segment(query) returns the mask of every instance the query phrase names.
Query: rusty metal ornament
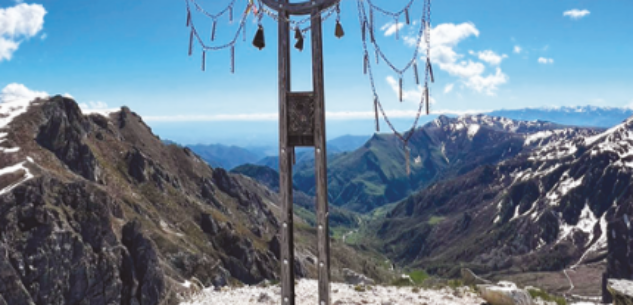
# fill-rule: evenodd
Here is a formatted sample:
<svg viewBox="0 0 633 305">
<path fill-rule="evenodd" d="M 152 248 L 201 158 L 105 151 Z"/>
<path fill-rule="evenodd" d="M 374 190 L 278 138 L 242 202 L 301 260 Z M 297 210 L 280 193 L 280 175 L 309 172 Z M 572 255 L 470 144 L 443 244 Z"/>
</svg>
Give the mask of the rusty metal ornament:
<svg viewBox="0 0 633 305">
<path fill-rule="evenodd" d="M 264 30 L 262 25 L 259 25 L 259 26 L 253 41 L 253 45 L 260 50 L 261 50 L 265 47 L 265 43 Z"/>
<path fill-rule="evenodd" d="M 295 31 L 295 38 L 297 41 L 294 47 L 300 51 L 302 51 L 304 46 L 304 39 L 302 34 L 299 28 L 298 27 Z"/>
<path fill-rule="evenodd" d="M 344 36 L 344 31 L 342 26 L 340 22 L 341 21 L 337 21 L 335 31 L 335 36 L 340 39 L 341 38 Z"/>
</svg>

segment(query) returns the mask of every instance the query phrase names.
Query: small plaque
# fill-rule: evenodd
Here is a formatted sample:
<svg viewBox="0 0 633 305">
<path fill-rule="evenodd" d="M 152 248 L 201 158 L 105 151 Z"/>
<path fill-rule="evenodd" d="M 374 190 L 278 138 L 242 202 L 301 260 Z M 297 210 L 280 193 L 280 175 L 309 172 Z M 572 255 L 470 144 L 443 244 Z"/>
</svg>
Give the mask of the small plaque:
<svg viewBox="0 0 633 305">
<path fill-rule="evenodd" d="M 288 140 L 290 146 L 314 146 L 314 136 L 315 122 L 314 115 L 315 107 L 314 94 L 311 92 L 289 92 L 287 100 L 288 102 L 287 112 Z"/>
</svg>

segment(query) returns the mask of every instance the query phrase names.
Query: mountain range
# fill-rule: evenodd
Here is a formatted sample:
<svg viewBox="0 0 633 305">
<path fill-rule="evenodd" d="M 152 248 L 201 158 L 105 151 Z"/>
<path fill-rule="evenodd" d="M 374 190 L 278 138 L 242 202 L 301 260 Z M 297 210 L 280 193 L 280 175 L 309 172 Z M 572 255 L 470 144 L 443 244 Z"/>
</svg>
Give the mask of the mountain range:
<svg viewBox="0 0 633 305">
<path fill-rule="evenodd" d="M 277 194 L 251 178 L 211 167 L 190 149 L 162 142 L 136 113 L 125 107 L 118 112 L 83 114 L 75 100 L 59 96 L 49 98 L 1 104 L 0 157 L 0 254 L 0 304 L 176 304 L 183 293 L 200 286 L 221 286 L 240 283 L 252 284 L 279 279 L 279 243 L 280 213 Z M 391 276 L 381 262 L 334 240 L 332 244 L 332 277 L 342 281 L 341 267 L 351 268 L 377 279 L 388 280 Z M 298 216 L 295 222 L 295 271 L 299 277 L 316 277 L 316 230 Z"/>
<path fill-rule="evenodd" d="M 59 96 L 0 104 L 0 251 L 6 259 L 0 260 L 0 304 L 175 304 L 195 286 L 254 284 L 279 279 L 279 237 L 278 174 L 273 167 L 254 164 L 237 166 L 230 171 L 213 165 L 190 149 L 159 139 L 138 115 L 126 107 L 111 113 L 83 113 L 73 99 Z M 528 276 L 534 285 L 534 274 L 574 270 L 586 281 L 589 293 L 599 293 L 601 279 L 594 271 L 606 272 L 604 277 L 629 278 L 633 275 L 633 231 L 629 222 L 633 211 L 633 117 L 609 128 L 572 126 L 537 120 L 526 121 L 486 115 L 441 116 L 410 132 L 411 174 L 406 174 L 403 145 L 391 134 L 377 134 L 365 140 L 344 138 L 338 144 L 341 150 L 330 149 L 328 168 L 331 231 L 332 278 L 341 281 L 345 267 L 384 283 L 393 280 L 396 274 L 388 269 L 392 262 L 400 268 L 425 270 L 434 275 L 456 277 L 463 266 L 490 277 Z M 294 181 L 296 274 L 301 277 L 315 277 L 317 273 L 313 162 L 310 150 L 302 151 L 295 168 Z M 219 147 L 220 152 L 209 150 L 220 157 L 233 148 Z"/>
</svg>

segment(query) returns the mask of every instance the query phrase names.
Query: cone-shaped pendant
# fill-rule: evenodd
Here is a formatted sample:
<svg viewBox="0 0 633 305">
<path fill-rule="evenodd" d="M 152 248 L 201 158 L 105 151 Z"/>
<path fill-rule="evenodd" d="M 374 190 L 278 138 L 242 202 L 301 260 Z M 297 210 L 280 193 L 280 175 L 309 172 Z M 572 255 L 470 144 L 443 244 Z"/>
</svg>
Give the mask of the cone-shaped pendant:
<svg viewBox="0 0 633 305">
<path fill-rule="evenodd" d="M 187 20 L 186 25 L 188 28 L 191 24 L 191 13 L 188 9 L 187 16 Z"/>
<path fill-rule="evenodd" d="M 434 78 L 432 66 L 429 58 L 427 58 L 427 68 L 428 68 L 432 84 L 433 82 L 434 84 Z"/>
<path fill-rule="evenodd" d="M 337 20 L 335 31 L 335 36 L 340 39 L 341 38 L 344 36 L 344 31 L 340 22 L 338 21 Z"/>
<path fill-rule="evenodd" d="M 304 47 L 304 41 L 303 37 L 300 37 L 297 41 L 295 45 L 295 48 L 299 50 L 300 51 L 302 51 Z"/>
<path fill-rule="evenodd" d="M 399 101 L 402 102 L 403 100 L 403 81 L 402 76 L 400 76 L 399 81 Z"/>
<path fill-rule="evenodd" d="M 206 51 L 203 51 L 202 54 L 202 71 L 204 72 L 206 69 Z"/>
<path fill-rule="evenodd" d="M 295 32 L 295 39 L 297 39 L 297 41 L 294 47 L 300 51 L 302 51 L 304 46 L 304 39 L 302 34 L 299 28 L 297 28 Z"/>
<path fill-rule="evenodd" d="M 192 55 L 193 47 L 194 31 L 192 27 L 190 35 L 190 39 L 188 55 L 190 56 Z"/>
<path fill-rule="evenodd" d="M 410 21 L 409 10 L 407 9 L 406 8 L 404 12 L 405 14 L 405 21 L 407 25 L 410 25 Z"/>
<path fill-rule="evenodd" d="M 253 45 L 260 50 L 261 50 L 265 47 L 265 43 L 264 30 L 262 25 L 259 25 L 259 27 L 257 31 L 253 41 Z"/>
<path fill-rule="evenodd" d="M 380 131 L 379 117 L 378 108 L 378 98 L 376 97 L 374 97 L 374 106 L 375 116 L 376 132 L 379 133 Z"/>
<path fill-rule="evenodd" d="M 231 46 L 231 73 L 233 74 L 235 71 L 235 46 Z"/>
<path fill-rule="evenodd" d="M 211 41 L 214 41 L 215 40 L 215 36 L 216 30 L 217 22 L 215 19 L 212 24 L 211 37 Z"/>
<path fill-rule="evenodd" d="M 413 66 L 414 75 L 415 79 L 416 85 L 419 85 L 420 84 L 419 79 L 419 75 L 418 70 L 417 63 L 414 63 Z"/>
<path fill-rule="evenodd" d="M 233 21 L 233 7 L 231 7 L 233 6 L 229 7 L 229 22 L 232 23 Z"/>
</svg>

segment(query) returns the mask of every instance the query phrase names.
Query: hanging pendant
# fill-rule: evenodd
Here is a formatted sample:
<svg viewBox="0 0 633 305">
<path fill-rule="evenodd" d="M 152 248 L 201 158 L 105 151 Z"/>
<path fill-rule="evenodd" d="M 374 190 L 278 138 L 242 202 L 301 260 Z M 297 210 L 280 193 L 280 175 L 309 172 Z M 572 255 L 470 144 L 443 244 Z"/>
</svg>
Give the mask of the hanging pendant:
<svg viewBox="0 0 633 305">
<path fill-rule="evenodd" d="M 295 35 L 295 39 L 297 39 L 297 41 L 294 47 L 300 51 L 302 51 L 304 46 L 304 39 L 302 34 L 299 28 L 296 28 Z"/>
<path fill-rule="evenodd" d="M 370 18 L 369 23 L 370 37 L 372 42 L 375 42 L 374 27 L 374 23 L 373 10 L 370 6 Z"/>
<path fill-rule="evenodd" d="M 375 49 L 376 63 L 377 64 L 379 64 L 380 55 L 378 49 Z"/>
<path fill-rule="evenodd" d="M 374 98 L 374 106 L 375 116 L 376 132 L 379 133 L 380 131 L 379 117 L 378 108 L 378 99 L 376 95 Z"/>
<path fill-rule="evenodd" d="M 368 62 L 369 60 L 368 55 L 369 54 L 365 53 L 363 61 L 364 61 L 363 66 L 364 64 L 364 68 L 363 71 L 365 75 L 366 75 L 368 71 L 368 66 L 369 62 Z"/>
<path fill-rule="evenodd" d="M 431 81 L 433 84 L 434 82 L 434 78 L 432 66 L 430 60 L 431 59 L 427 57 L 427 67 L 430 75 Z"/>
<path fill-rule="evenodd" d="M 260 50 L 261 50 L 265 47 L 265 43 L 264 30 L 262 25 L 259 25 L 259 27 L 257 31 L 253 41 L 253 45 Z"/>
<path fill-rule="evenodd" d="M 188 9 L 187 14 L 187 20 L 186 25 L 188 28 L 191 24 L 191 13 Z"/>
<path fill-rule="evenodd" d="M 232 23 L 233 21 L 233 8 L 231 5 L 229 8 L 229 22 Z"/>
<path fill-rule="evenodd" d="M 217 22 L 215 19 L 212 24 L 211 37 L 211 41 L 214 41 L 215 40 L 215 36 L 216 30 Z"/>
<path fill-rule="evenodd" d="M 401 103 L 403 100 L 403 80 L 402 76 L 400 76 L 399 81 L 399 99 Z"/>
<path fill-rule="evenodd" d="M 190 37 L 189 50 L 188 55 L 190 56 L 192 55 L 193 47 L 194 31 L 194 29 L 192 28 L 190 33 Z"/>
<path fill-rule="evenodd" d="M 203 51 L 202 54 L 202 71 L 204 72 L 206 69 L 206 51 Z"/>
<path fill-rule="evenodd" d="M 341 38 L 344 36 L 344 31 L 342 26 L 340 22 L 337 20 L 336 26 L 335 29 L 335 36 L 340 39 Z"/>
<path fill-rule="evenodd" d="M 413 66 L 414 74 L 416 85 L 419 85 L 420 83 L 419 79 L 419 75 L 418 70 L 417 63 L 414 63 Z"/>
<path fill-rule="evenodd" d="M 366 41 L 366 32 L 367 28 L 366 30 L 367 25 L 366 21 L 363 21 L 362 28 L 362 40 L 363 42 Z"/>
<path fill-rule="evenodd" d="M 409 10 L 407 9 L 406 8 L 404 12 L 405 14 L 405 21 L 407 25 L 410 25 L 410 19 Z"/>
<path fill-rule="evenodd" d="M 406 170 L 407 176 L 410 176 L 411 172 L 410 163 L 410 150 L 407 145 L 408 145 L 405 141 L 404 148 L 405 152 Z"/>
<path fill-rule="evenodd" d="M 429 115 L 430 113 L 430 103 L 429 92 L 428 85 L 425 86 L 425 90 L 426 108 L 426 114 Z"/>
<path fill-rule="evenodd" d="M 233 44 L 231 47 L 231 73 L 233 74 L 235 71 L 235 47 Z"/>
</svg>

